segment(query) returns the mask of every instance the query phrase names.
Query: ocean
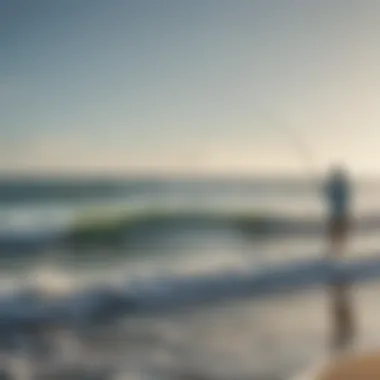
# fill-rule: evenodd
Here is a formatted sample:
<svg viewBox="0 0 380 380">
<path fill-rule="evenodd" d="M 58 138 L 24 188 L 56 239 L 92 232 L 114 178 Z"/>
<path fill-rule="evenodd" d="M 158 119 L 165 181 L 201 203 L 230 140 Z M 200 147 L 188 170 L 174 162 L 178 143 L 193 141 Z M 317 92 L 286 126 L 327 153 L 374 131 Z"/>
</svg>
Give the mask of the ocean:
<svg viewBox="0 0 380 380">
<path fill-rule="evenodd" d="M 239 297 L 240 290 L 232 291 L 232 285 L 245 276 L 269 274 L 276 268 L 290 267 L 322 258 L 327 250 L 324 231 L 326 211 L 320 186 L 311 181 L 295 179 L 136 179 L 95 178 L 12 179 L 0 179 L 0 226 L 1 298 L 19 297 L 17 305 L 26 313 L 33 309 L 29 306 L 30 299 L 18 296 L 37 288 L 50 300 L 62 297 L 61 292 L 72 295 L 106 286 L 131 292 L 138 286 L 140 298 L 149 299 L 156 308 L 147 308 L 145 312 L 125 313 L 112 323 L 93 323 L 83 317 L 48 334 L 58 353 L 42 360 L 30 349 L 24 349 L 25 344 L 18 343 L 17 349 L 2 349 L 3 365 L 20 378 L 54 378 L 59 372 L 69 378 L 89 378 L 142 379 L 286 379 L 326 353 L 328 333 L 328 301 L 322 284 L 291 290 L 276 287 L 274 292 L 260 294 L 261 288 Z M 348 258 L 359 260 L 376 253 L 380 244 L 377 219 L 380 215 L 379 183 L 357 182 L 355 186 L 353 213 L 359 221 L 351 236 Z M 116 212 L 128 216 L 130 229 L 119 244 L 95 244 L 77 247 L 62 244 L 63 237 L 82 219 Z M 380 324 L 375 319 L 378 285 L 376 281 L 355 287 L 361 323 L 360 340 L 364 346 L 377 345 Z M 265 228 L 250 233 L 241 221 L 252 215 L 266 220 Z M 368 228 L 360 228 L 360 222 L 369 216 L 373 219 Z M 0 303 L 0 318 L 11 306 Z M 150 222 L 141 225 L 142 216 Z M 217 294 L 213 299 L 208 286 Z"/>
</svg>

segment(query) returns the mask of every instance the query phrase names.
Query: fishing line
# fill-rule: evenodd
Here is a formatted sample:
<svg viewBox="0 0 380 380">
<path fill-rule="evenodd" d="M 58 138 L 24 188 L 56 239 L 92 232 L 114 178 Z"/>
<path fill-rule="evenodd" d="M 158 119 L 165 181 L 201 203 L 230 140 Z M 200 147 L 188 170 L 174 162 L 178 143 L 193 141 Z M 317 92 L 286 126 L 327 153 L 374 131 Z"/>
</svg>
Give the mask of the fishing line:
<svg viewBox="0 0 380 380">
<path fill-rule="evenodd" d="M 265 124 L 274 128 L 281 132 L 286 139 L 293 151 L 301 162 L 303 166 L 305 166 L 308 172 L 308 176 L 316 180 L 319 179 L 320 175 L 319 165 L 317 165 L 317 159 L 314 150 L 301 133 L 287 123 L 282 122 L 282 123 L 276 121 L 273 117 L 269 117 L 266 112 Z"/>
</svg>

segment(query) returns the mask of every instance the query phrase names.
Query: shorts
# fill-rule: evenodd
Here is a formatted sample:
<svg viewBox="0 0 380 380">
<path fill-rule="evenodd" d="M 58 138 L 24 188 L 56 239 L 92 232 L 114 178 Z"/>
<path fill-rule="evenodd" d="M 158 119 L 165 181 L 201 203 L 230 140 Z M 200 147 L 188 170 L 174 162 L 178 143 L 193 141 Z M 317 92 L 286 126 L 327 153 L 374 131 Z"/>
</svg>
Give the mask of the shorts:
<svg viewBox="0 0 380 380">
<path fill-rule="evenodd" d="M 348 217 L 335 217 L 330 220 L 329 227 L 329 231 L 328 231 L 331 238 L 331 239 L 336 240 L 342 240 L 346 238 L 347 237 L 350 225 Z"/>
</svg>

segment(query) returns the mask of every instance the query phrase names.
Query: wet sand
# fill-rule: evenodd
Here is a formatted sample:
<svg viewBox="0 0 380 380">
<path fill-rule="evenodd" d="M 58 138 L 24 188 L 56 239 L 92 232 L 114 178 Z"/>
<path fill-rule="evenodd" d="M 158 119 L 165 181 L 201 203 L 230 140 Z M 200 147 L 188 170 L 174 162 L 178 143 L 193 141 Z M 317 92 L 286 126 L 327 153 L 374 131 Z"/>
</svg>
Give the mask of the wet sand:
<svg viewBox="0 0 380 380">
<path fill-rule="evenodd" d="M 315 380 L 376 380 L 380 379 L 380 351 L 374 351 L 376 352 L 352 354 L 334 361 L 324 369 L 322 370 L 320 374 L 316 376 Z"/>
</svg>

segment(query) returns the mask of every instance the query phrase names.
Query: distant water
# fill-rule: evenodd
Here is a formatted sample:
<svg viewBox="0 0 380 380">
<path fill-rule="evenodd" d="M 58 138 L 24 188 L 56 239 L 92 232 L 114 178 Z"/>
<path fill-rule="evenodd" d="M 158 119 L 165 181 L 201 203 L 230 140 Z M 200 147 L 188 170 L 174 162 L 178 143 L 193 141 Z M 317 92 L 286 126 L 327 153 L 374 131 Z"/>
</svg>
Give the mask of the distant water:
<svg viewBox="0 0 380 380">
<path fill-rule="evenodd" d="M 92 210 L 105 209 L 123 210 L 126 214 L 152 210 L 195 210 L 231 213 L 239 211 L 256 214 L 270 214 L 297 217 L 323 218 L 325 214 L 324 202 L 319 185 L 309 180 L 253 180 L 135 180 L 59 178 L 53 179 L 0 179 L 0 235 L 6 233 L 17 235 L 61 231 L 67 229 L 78 216 Z M 378 196 L 380 183 L 358 183 L 355 188 L 354 207 L 354 214 L 380 213 L 380 200 Z"/>
<path fill-rule="evenodd" d="M 101 344 L 83 343 L 86 347 L 77 356 L 82 363 L 96 360 L 108 362 L 128 379 L 169 378 L 186 378 L 185 374 L 216 376 L 220 378 L 243 378 L 254 376 L 270 379 L 288 375 L 324 350 L 326 327 L 323 291 L 313 290 L 301 294 L 280 296 L 266 300 L 249 300 L 183 312 L 171 312 L 164 316 L 147 316 L 138 320 L 129 317 L 111 331 L 92 331 L 86 339 L 98 339 Z M 145 281 L 166 276 L 213 275 L 224 271 L 251 267 L 266 271 L 271 265 L 320 257 L 326 250 L 323 234 L 308 236 L 297 235 L 290 238 L 260 238 L 245 235 L 229 226 L 192 226 L 188 229 L 160 230 L 136 238 L 129 246 L 95 248 L 85 252 L 72 252 L 66 249 L 50 248 L 33 255 L 23 252 L 1 252 L 0 286 L 3 292 L 35 284 L 51 287 L 56 284 L 74 289 L 97 283 L 123 283 L 127 280 Z M 198 210 L 229 213 L 242 212 L 323 219 L 326 211 L 318 186 L 310 181 L 280 180 L 170 180 L 128 180 L 30 179 L 16 180 L 2 179 L 0 183 L 0 234 L 20 236 L 58 233 L 68 228 L 79 215 L 90 210 L 108 207 L 129 211 L 156 209 L 165 210 Z M 357 214 L 380 213 L 379 184 L 360 184 L 356 186 L 354 210 Z M 380 236 L 376 232 L 369 234 L 353 234 L 350 255 L 356 257 L 363 256 L 368 251 L 376 251 L 380 246 Z M 106 333 L 111 342 L 107 345 L 104 337 L 96 337 Z M 378 326 L 373 321 L 373 330 Z M 372 294 L 363 288 L 362 292 Z"/>
</svg>

